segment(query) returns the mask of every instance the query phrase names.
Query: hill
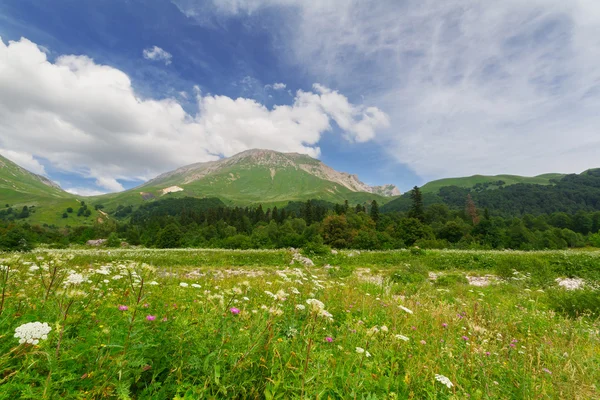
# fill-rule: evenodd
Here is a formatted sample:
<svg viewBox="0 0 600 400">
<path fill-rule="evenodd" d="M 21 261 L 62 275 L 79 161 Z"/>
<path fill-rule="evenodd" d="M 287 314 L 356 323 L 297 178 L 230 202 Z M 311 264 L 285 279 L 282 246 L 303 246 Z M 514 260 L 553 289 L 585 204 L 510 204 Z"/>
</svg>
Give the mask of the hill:
<svg viewBox="0 0 600 400">
<path fill-rule="evenodd" d="M 443 187 L 454 186 L 462 188 L 474 189 L 475 191 L 479 191 L 504 187 L 516 184 L 528 184 L 549 185 L 565 176 L 565 174 L 553 173 L 548 173 L 532 177 L 528 177 L 513 175 L 497 175 L 493 176 L 475 175 L 468 177 L 449 178 L 431 181 L 427 183 L 420 188 L 423 193 L 437 193 Z"/>
<path fill-rule="evenodd" d="M 93 197 L 94 204 L 100 203 L 110 210 L 114 210 L 119 205 L 137 205 L 152 200 L 187 197 L 204 198 L 218 198 L 228 205 L 249 206 L 261 204 L 265 206 L 284 205 L 291 201 L 300 201 L 312 199 L 342 204 L 346 199 L 352 204 L 368 202 L 376 199 L 381 205 L 400 193 L 394 185 L 388 185 L 371 187 L 360 181 L 357 176 L 337 171 L 306 155 L 295 153 L 282 153 L 269 150 L 249 150 L 231 157 L 211 162 L 192 164 L 161 175 L 138 187 L 121 193 Z"/>
<path fill-rule="evenodd" d="M 95 210 L 91 210 L 89 215 L 76 215 L 81 205 L 76 196 L 61 189 L 59 185 L 45 177 L 30 172 L 4 157 L 0 155 L 0 218 L 11 220 L 22 220 L 31 223 L 42 223 L 53 224 L 58 226 L 91 224 L 102 216 Z M 74 210 L 74 214 L 68 213 L 67 218 L 63 218 L 63 214 L 69 207 Z"/>
<path fill-rule="evenodd" d="M 562 212 L 574 214 L 580 211 L 600 211 L 600 169 L 591 169 L 579 174 L 569 174 L 548 184 L 516 183 L 509 185 L 500 185 L 494 190 L 486 190 L 476 186 L 469 187 L 449 186 L 440 187 L 436 192 L 423 192 L 423 201 L 426 206 L 437 203 L 446 205 L 452 209 L 464 209 L 467 195 L 470 195 L 479 209 L 487 208 L 492 214 L 508 217 L 513 216 L 549 214 L 556 212 Z M 402 196 L 393 200 L 382 207 L 382 212 L 399 211 L 408 211 L 411 206 L 410 192 Z M 554 176 L 554 174 L 549 174 L 545 176 Z"/>
</svg>

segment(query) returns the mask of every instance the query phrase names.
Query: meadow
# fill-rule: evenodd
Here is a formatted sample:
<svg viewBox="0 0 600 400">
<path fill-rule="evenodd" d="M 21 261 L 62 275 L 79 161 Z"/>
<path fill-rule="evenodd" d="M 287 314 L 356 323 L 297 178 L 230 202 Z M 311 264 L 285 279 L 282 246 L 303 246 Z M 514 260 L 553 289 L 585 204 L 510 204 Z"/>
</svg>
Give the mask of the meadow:
<svg viewBox="0 0 600 400">
<path fill-rule="evenodd" d="M 39 249 L 26 254 L 0 253 L 0 399 L 200 399 L 242 398 L 379 399 L 600 399 L 600 252 L 435 251 L 418 249 L 380 252 L 341 251 L 305 254 L 294 250 L 206 250 L 90 249 L 49 250 Z"/>
</svg>

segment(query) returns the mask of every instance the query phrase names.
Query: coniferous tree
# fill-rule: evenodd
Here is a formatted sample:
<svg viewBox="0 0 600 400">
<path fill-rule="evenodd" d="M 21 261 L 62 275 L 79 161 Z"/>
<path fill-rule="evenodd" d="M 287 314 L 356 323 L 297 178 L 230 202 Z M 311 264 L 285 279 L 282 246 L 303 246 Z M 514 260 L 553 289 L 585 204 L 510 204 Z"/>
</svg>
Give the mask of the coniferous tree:
<svg viewBox="0 0 600 400">
<path fill-rule="evenodd" d="M 379 221 L 380 216 L 379 207 L 376 201 L 377 200 L 373 200 L 371 204 L 370 216 L 372 220 L 376 223 Z"/>
<path fill-rule="evenodd" d="M 412 201 L 412 205 L 410 210 L 408 214 L 409 218 L 415 218 L 423 222 L 425 218 L 423 199 L 422 194 L 419 188 L 416 185 L 411 192 L 410 196 Z"/>
</svg>

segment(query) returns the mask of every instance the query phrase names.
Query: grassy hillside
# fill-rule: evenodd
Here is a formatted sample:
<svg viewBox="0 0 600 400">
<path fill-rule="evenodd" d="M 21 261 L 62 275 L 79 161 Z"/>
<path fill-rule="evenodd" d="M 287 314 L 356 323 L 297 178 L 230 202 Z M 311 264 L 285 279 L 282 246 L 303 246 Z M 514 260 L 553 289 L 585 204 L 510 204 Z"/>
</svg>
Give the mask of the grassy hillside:
<svg viewBox="0 0 600 400">
<path fill-rule="evenodd" d="M 323 200 L 336 203 L 343 203 L 346 199 L 352 204 L 367 202 L 375 200 L 382 205 L 393 198 L 365 192 L 354 192 L 339 184 L 316 177 L 305 171 L 290 167 L 278 168 L 275 174 L 269 166 L 253 165 L 237 165 L 225 168 L 202 179 L 185 184 L 181 177 L 172 176 L 165 180 L 157 181 L 152 181 L 145 185 L 122 193 L 99 196 L 89 199 L 95 204 L 103 204 L 109 211 L 114 209 L 119 205 L 142 204 L 149 195 L 156 199 L 188 197 L 216 197 L 222 200 L 227 205 L 251 206 L 261 204 L 266 207 L 284 205 L 291 201 L 301 201 L 311 199 Z M 162 189 L 174 186 L 184 189 L 182 191 L 164 194 Z"/>
<path fill-rule="evenodd" d="M 497 175 L 493 176 L 477 175 L 468 177 L 450 178 L 442 179 L 429 182 L 421 187 L 422 193 L 437 193 L 440 188 L 448 186 L 455 186 L 463 188 L 473 188 L 477 186 L 483 190 L 496 188 L 500 186 L 508 186 L 521 183 L 531 184 L 548 185 L 552 183 L 551 180 L 558 180 L 565 176 L 565 174 L 553 173 L 549 173 L 532 177 L 528 177 L 513 175 Z M 501 185 L 496 183 L 500 181 L 505 183 Z"/>
<path fill-rule="evenodd" d="M 10 208 L 17 217 L 22 211 L 25 206 L 29 211 L 29 217 L 14 219 L 34 224 L 53 224 L 58 226 L 73 225 L 90 225 L 103 216 L 91 208 L 91 216 L 83 216 L 77 217 L 77 211 L 81 206 L 77 197 L 62 190 L 59 186 L 42 176 L 34 174 L 28 171 L 0 155 L 0 211 L 7 212 Z M 61 216 L 70 207 L 74 209 L 74 213 L 68 215 L 67 219 Z"/>
</svg>

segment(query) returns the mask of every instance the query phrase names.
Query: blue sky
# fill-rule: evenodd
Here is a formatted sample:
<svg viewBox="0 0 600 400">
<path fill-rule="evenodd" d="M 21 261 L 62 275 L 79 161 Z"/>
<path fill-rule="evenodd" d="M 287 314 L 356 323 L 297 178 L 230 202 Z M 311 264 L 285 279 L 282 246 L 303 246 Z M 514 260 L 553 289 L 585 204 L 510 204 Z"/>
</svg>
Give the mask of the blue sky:
<svg viewBox="0 0 600 400">
<path fill-rule="evenodd" d="M 155 175 L 186 164 L 228 156 L 251 147 L 307 152 L 338 170 L 354 173 L 369 184 L 395 183 L 403 191 L 428 180 L 452 176 L 507 173 L 530 175 L 548 172 L 578 172 L 598 165 L 597 156 L 600 152 L 600 70 L 600 8 L 594 1 L 506 1 L 499 4 L 471 0 L 351 2 L 332 0 L 317 3 L 297 0 L 238 0 L 66 1 L 4 0 L 0 7 L 0 152 L 25 167 L 47 175 L 71 191 L 87 194 L 128 189 Z"/>
</svg>

